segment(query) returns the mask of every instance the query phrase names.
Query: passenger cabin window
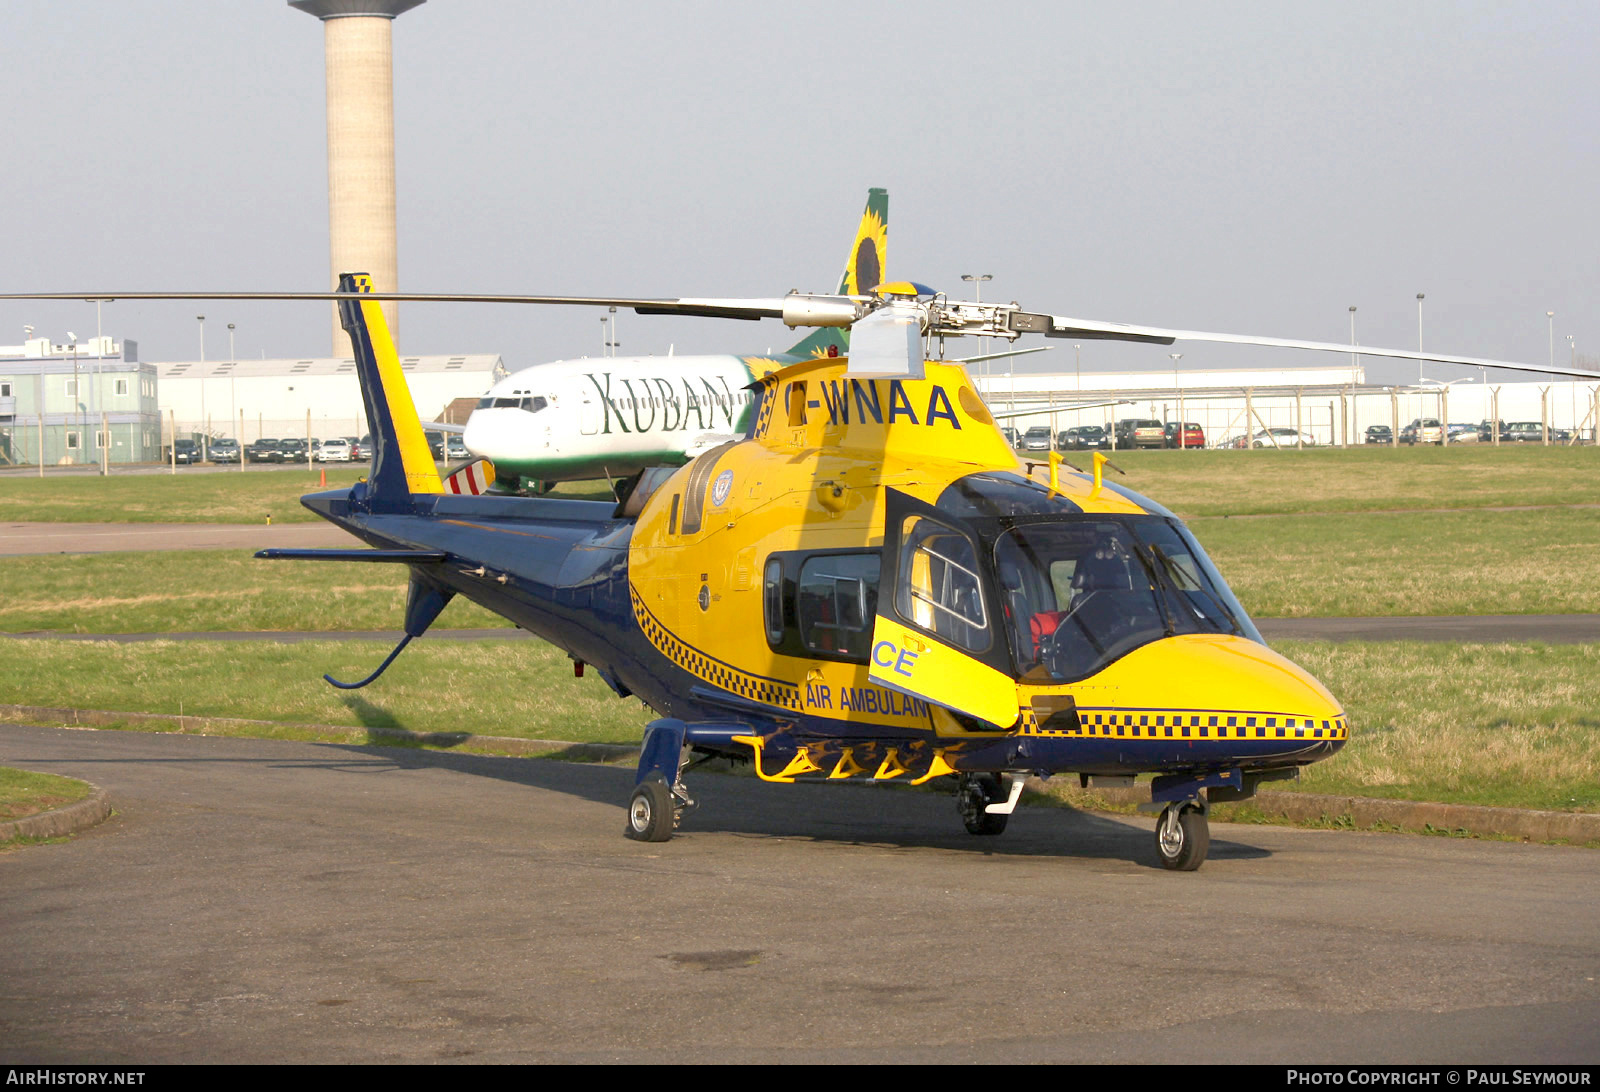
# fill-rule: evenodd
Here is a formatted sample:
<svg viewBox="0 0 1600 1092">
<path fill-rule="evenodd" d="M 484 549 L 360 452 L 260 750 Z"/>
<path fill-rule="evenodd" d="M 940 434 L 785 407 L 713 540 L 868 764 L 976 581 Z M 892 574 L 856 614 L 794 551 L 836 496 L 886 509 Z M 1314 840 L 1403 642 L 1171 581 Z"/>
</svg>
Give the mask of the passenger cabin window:
<svg viewBox="0 0 1600 1092">
<path fill-rule="evenodd" d="M 797 580 L 795 613 L 801 641 L 808 651 L 865 661 L 868 654 L 877 604 L 880 559 L 877 553 L 817 555 L 804 561 Z"/>
<path fill-rule="evenodd" d="M 775 554 L 768 559 L 764 567 L 763 608 L 768 644 L 777 652 L 794 657 L 810 657 L 866 664 L 877 610 L 881 553 L 874 551 Z"/>
<path fill-rule="evenodd" d="M 921 515 L 906 518 L 902 528 L 899 583 L 895 605 L 900 616 L 956 646 L 972 651 L 982 651 L 990 645 L 987 616 L 975 554 L 969 538 L 953 529 Z"/>
<path fill-rule="evenodd" d="M 765 567 L 763 594 L 765 624 L 769 644 L 776 647 L 782 642 L 786 628 L 783 591 L 783 570 L 782 561 L 777 557 L 769 559 Z"/>
</svg>

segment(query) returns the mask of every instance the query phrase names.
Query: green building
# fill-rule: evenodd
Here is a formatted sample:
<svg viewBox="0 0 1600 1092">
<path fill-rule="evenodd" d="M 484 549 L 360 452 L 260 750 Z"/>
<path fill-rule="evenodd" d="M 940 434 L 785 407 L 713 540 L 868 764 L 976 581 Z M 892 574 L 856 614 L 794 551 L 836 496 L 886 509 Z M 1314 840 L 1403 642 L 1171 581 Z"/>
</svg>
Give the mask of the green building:
<svg viewBox="0 0 1600 1092">
<path fill-rule="evenodd" d="M 54 344 L 48 338 L 30 338 L 21 346 L 0 346 L 0 466 L 99 464 L 105 455 L 116 464 L 157 462 L 163 454 L 162 424 L 158 408 L 156 367 L 138 362 L 136 343 L 104 337 L 81 343 Z"/>
</svg>

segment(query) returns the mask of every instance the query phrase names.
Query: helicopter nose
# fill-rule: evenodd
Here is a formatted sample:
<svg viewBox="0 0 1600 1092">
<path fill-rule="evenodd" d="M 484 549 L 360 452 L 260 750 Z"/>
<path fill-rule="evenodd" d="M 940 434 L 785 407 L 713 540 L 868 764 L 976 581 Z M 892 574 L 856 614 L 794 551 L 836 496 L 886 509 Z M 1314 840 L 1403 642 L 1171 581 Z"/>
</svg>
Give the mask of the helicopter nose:
<svg viewBox="0 0 1600 1092">
<path fill-rule="evenodd" d="M 1331 693 L 1307 671 L 1259 642 L 1232 635 L 1180 635 L 1155 642 L 1129 653 L 1094 680 L 1096 690 L 1104 688 L 1113 705 L 1172 711 L 1194 726 L 1211 728 L 1206 737 L 1231 738 L 1344 739 L 1348 730 L 1343 709 Z"/>
</svg>

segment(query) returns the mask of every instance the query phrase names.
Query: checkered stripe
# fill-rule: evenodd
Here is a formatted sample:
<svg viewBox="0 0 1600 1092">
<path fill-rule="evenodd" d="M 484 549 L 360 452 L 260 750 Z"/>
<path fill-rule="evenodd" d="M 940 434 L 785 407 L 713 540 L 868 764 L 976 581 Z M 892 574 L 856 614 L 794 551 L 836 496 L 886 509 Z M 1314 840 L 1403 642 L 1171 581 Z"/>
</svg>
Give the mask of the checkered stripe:
<svg viewBox="0 0 1600 1092">
<path fill-rule="evenodd" d="M 1043 736 L 1085 738 L 1184 739 L 1343 740 L 1349 737 L 1348 721 L 1343 717 L 1322 720 L 1273 714 L 1218 713 L 1186 711 L 1171 712 L 1090 710 L 1078 708 L 1080 728 L 1043 729 L 1030 716 L 1024 715 L 1023 734 Z"/>
<path fill-rule="evenodd" d="M 777 381 L 774 377 L 768 376 L 761 379 L 760 403 L 758 417 L 752 434 L 754 438 L 760 438 L 765 436 L 773 415 L 777 399 L 776 395 Z"/>
<path fill-rule="evenodd" d="M 729 692 L 750 700 L 797 711 L 803 707 L 798 686 L 777 680 L 746 673 L 695 649 L 675 636 L 649 611 L 635 588 L 630 583 L 630 594 L 636 621 L 652 645 L 678 666 L 699 678 Z"/>
</svg>

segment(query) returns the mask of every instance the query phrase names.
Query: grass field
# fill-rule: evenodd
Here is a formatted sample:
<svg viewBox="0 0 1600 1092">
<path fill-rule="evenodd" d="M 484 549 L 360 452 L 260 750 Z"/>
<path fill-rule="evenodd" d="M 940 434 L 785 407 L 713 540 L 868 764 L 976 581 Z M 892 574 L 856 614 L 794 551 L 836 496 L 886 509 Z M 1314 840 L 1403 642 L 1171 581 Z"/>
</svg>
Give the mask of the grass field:
<svg viewBox="0 0 1600 1092">
<path fill-rule="evenodd" d="M 249 552 L 228 550 L 28 556 L 4 559 L 11 594 L 0 600 L 0 632 L 53 631 L 103 633 L 287 630 L 347 630 L 398 629 L 402 625 L 407 574 L 402 566 L 256 560 Z M 444 628 L 510 627 L 510 622 L 465 600 L 453 600 L 437 623 Z"/>
<path fill-rule="evenodd" d="M 1531 512 L 1437 513 L 1413 517 L 1366 515 L 1198 519 L 1191 525 L 1247 609 L 1259 617 L 1360 616 L 1600 612 L 1600 509 L 1550 509 Z M 28 556 L 5 559 L 9 593 L 0 600 L 0 632 L 54 631 L 104 633 L 254 630 L 355 630 L 400 628 L 406 573 L 388 566 L 256 561 L 247 551 L 201 551 Z M 505 620 L 459 598 L 440 616 L 440 627 L 481 628 L 509 625 Z"/>
<path fill-rule="evenodd" d="M 1262 617 L 1324 617 L 1600 612 L 1600 509 L 1567 508 L 1517 512 L 1489 511 L 1394 515 L 1360 514 L 1196 519 L 1189 524 L 1248 611 Z"/>
<path fill-rule="evenodd" d="M 70 778 L 0 766 L 0 822 L 10 821 L 64 806 L 86 797 L 92 790 L 88 783 Z"/>
<path fill-rule="evenodd" d="M 1438 508 L 1587 504 L 1600 503 L 1600 448 L 1586 447 L 1459 445 L 1450 447 L 1315 449 L 1299 451 L 1132 451 L 1112 453 L 1112 460 L 1128 472 L 1114 480 L 1158 501 L 1184 517 L 1223 515 L 1370 512 Z M 1087 459 L 1069 455 L 1070 459 L 1087 470 Z"/>
<path fill-rule="evenodd" d="M 612 743 L 637 742 L 650 714 L 637 700 L 617 700 L 598 678 L 574 679 L 565 656 L 538 641 L 430 644 L 425 639 L 406 651 L 380 682 L 358 693 L 336 691 L 320 679 L 321 672 L 353 678 L 373 668 L 387 650 L 371 642 L 264 643 L 162 642 L 129 645 L 18 640 L 2 645 L 9 669 L 0 683 L 0 703 L 267 720 L 288 724 L 318 724 Z M 1600 672 L 1600 646 L 1508 646 L 1282 641 L 1275 647 L 1315 673 L 1343 701 L 1355 728 L 1354 738 L 1338 756 L 1310 768 L 1297 786 L 1302 791 L 1558 810 L 1600 811 L 1600 713 L 1591 699 L 1592 681 Z"/>
<path fill-rule="evenodd" d="M 210 523 L 259 524 L 270 514 L 274 523 L 314 522 L 319 519 L 300 504 L 300 496 L 318 490 L 323 465 L 309 471 L 304 467 L 286 469 L 247 467 L 245 472 L 209 471 L 180 467 L 175 475 L 163 473 L 114 475 L 107 478 L 82 475 L 48 477 L 0 476 L 0 521 Z M 347 488 L 368 471 L 364 464 L 326 466 L 327 488 Z M 558 491 L 563 495 L 603 499 L 608 495 L 605 482 L 567 484 Z"/>
<path fill-rule="evenodd" d="M 1523 446 L 1462 445 L 1451 447 L 1319 449 L 1300 451 L 1134 451 L 1113 453 L 1127 475 L 1111 477 L 1186 516 L 1365 512 L 1437 508 L 1600 503 L 1600 449 Z M 244 473 L 195 471 L 115 476 L 0 477 L 0 521 L 259 523 L 270 512 L 275 523 L 315 520 L 298 502 L 299 495 L 313 490 L 321 467 L 284 469 L 248 468 Z M 329 487 L 347 486 L 367 471 L 365 466 L 332 466 L 327 469 Z M 605 483 L 568 483 L 559 490 L 565 495 L 605 497 Z M 1067 457 L 1083 468 L 1089 465 L 1083 452 Z"/>
</svg>

